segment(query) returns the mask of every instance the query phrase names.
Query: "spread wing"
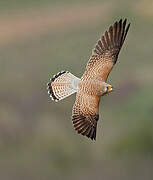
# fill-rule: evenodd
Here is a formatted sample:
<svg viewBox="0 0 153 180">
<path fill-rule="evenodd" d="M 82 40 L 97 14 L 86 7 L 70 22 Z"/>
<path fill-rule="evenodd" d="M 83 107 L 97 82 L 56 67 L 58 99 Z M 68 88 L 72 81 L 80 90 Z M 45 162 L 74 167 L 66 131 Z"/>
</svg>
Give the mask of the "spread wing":
<svg viewBox="0 0 153 180">
<path fill-rule="evenodd" d="M 121 18 L 121 20 L 119 22 L 115 22 L 114 25 L 110 26 L 108 31 L 106 31 L 104 35 L 99 39 L 93 51 L 91 58 L 90 58 L 86 68 L 86 70 L 82 77 L 82 80 L 89 79 L 89 78 L 98 79 L 96 78 L 106 81 L 109 74 L 111 70 L 117 61 L 120 50 L 123 44 L 130 26 L 130 24 L 129 23 L 126 27 L 126 18 L 123 23 Z"/>
<path fill-rule="evenodd" d="M 96 140 L 96 134 L 97 122 L 99 118 L 98 111 L 98 109 L 100 97 L 96 96 L 93 96 L 86 94 L 80 90 L 80 91 L 77 92 L 75 104 L 74 104 L 72 112 L 72 119 L 73 125 L 75 129 L 78 133 L 88 137 L 89 138 Z"/>
</svg>

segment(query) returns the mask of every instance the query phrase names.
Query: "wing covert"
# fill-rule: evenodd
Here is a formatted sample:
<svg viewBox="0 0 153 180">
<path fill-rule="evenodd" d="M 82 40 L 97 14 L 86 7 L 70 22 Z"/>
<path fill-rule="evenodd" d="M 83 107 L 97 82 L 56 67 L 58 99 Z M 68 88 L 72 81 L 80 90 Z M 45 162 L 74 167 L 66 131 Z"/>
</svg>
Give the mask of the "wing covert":
<svg viewBox="0 0 153 180">
<path fill-rule="evenodd" d="M 99 78 L 104 80 L 105 81 L 106 81 L 109 74 L 114 65 L 116 64 L 120 50 L 124 42 L 128 31 L 130 26 L 130 24 L 129 23 L 126 27 L 126 18 L 123 23 L 121 18 L 121 20 L 119 22 L 115 22 L 114 25 L 110 26 L 108 30 L 108 32 L 107 30 L 98 41 L 94 49 L 93 50 L 92 55 L 89 60 L 88 64 L 87 64 L 85 73 L 83 74 L 82 79 L 88 79 L 89 77 L 95 79 Z"/>
<path fill-rule="evenodd" d="M 75 103 L 73 107 L 72 114 L 72 121 L 74 128 L 78 133 L 88 137 L 89 138 L 96 140 L 96 136 L 97 122 L 99 118 L 98 111 L 98 109 L 100 97 L 97 96 L 93 96 L 85 94 L 80 91 L 77 94 Z"/>
</svg>

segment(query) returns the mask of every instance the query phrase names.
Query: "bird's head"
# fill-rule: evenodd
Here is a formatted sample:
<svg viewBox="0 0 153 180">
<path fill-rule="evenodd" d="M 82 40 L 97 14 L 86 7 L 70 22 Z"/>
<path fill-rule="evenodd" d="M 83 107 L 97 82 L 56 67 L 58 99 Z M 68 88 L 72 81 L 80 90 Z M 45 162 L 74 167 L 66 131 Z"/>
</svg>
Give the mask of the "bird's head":
<svg viewBox="0 0 153 180">
<path fill-rule="evenodd" d="M 104 94 L 103 95 L 109 94 L 109 93 L 113 91 L 113 87 L 110 85 L 109 84 L 105 84 L 104 89 Z"/>
</svg>

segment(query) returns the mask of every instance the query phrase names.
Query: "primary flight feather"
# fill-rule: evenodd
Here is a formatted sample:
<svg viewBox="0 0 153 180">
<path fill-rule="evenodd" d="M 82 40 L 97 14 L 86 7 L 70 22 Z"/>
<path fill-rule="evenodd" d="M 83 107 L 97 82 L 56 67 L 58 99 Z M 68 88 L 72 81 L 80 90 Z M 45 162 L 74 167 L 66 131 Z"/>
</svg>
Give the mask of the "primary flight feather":
<svg viewBox="0 0 153 180">
<path fill-rule="evenodd" d="M 113 90 L 112 86 L 106 82 L 109 74 L 115 64 L 116 64 L 120 50 L 123 44 L 130 26 L 130 24 L 126 24 L 127 20 L 122 21 L 122 19 L 116 22 L 111 26 L 109 28 L 102 36 L 98 41 L 87 64 L 86 69 L 81 79 L 78 78 L 69 72 L 65 71 L 60 72 L 52 78 L 48 84 L 48 92 L 52 100 L 58 101 L 67 97 L 76 92 L 76 99 L 72 111 L 72 121 L 74 128 L 78 133 L 88 137 L 89 138 L 96 140 L 96 134 L 97 124 L 99 117 L 98 108 L 99 110 L 99 104 L 101 96 L 108 94 Z"/>
</svg>

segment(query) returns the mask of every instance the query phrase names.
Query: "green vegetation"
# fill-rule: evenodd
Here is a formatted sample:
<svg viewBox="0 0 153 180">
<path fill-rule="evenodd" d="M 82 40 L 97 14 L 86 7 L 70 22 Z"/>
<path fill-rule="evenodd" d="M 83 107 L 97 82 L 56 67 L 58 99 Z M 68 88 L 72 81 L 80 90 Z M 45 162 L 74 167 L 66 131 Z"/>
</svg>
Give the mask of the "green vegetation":
<svg viewBox="0 0 153 180">
<path fill-rule="evenodd" d="M 27 179 L 31 180 L 36 179 L 61 179 L 65 180 L 74 179 L 140 179 L 152 179 L 153 175 L 152 171 L 153 159 L 153 95 L 153 60 L 152 49 L 153 45 L 152 36 L 152 20 L 153 14 L 148 5 L 144 5 L 144 1 L 139 2 L 137 1 L 132 2 L 114 1 L 108 3 L 100 1 L 78 1 L 77 4 L 69 0 L 61 1 L 37 0 L 20 0 L 12 1 L 6 0 L 1 9 L 1 17 L 0 52 L 1 56 L 0 65 L 0 80 L 1 84 L 0 93 L 0 153 L 1 157 L 0 166 L 0 179 Z M 76 75 L 80 77 L 84 71 L 86 63 L 91 54 L 91 50 L 100 36 L 109 25 L 122 17 L 126 17 L 131 23 L 131 27 L 124 45 L 120 54 L 118 63 L 110 74 L 109 81 L 116 89 L 111 95 L 102 98 L 100 106 L 100 119 L 98 125 L 98 134 L 96 142 L 92 142 L 86 138 L 76 134 L 72 127 L 71 118 L 71 109 L 75 99 L 74 95 L 58 103 L 50 101 L 46 89 L 46 84 L 50 77 L 61 70 L 68 70 Z M 29 7 L 32 10 L 26 12 Z M 14 13 L 5 13 L 15 11 Z"/>
</svg>

